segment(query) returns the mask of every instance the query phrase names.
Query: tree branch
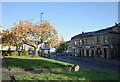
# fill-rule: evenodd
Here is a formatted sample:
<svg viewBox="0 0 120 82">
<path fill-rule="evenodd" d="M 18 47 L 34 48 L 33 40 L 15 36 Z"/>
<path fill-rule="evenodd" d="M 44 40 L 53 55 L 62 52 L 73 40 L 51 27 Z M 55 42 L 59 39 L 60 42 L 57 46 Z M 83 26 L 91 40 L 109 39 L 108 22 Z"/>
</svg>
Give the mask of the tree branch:
<svg viewBox="0 0 120 82">
<path fill-rule="evenodd" d="M 23 43 L 33 47 L 36 48 L 35 46 L 28 43 L 23 40 L 22 41 Z"/>
</svg>

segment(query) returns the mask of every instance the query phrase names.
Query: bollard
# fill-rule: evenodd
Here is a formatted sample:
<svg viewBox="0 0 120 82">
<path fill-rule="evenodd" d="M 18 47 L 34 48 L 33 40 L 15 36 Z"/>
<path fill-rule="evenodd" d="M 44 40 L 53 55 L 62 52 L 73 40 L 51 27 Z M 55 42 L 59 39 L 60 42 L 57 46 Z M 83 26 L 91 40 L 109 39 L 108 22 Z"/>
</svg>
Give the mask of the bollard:
<svg viewBox="0 0 120 82">
<path fill-rule="evenodd" d="M 72 71 L 79 71 L 79 65 L 74 65 L 74 67 L 72 67 Z"/>
</svg>

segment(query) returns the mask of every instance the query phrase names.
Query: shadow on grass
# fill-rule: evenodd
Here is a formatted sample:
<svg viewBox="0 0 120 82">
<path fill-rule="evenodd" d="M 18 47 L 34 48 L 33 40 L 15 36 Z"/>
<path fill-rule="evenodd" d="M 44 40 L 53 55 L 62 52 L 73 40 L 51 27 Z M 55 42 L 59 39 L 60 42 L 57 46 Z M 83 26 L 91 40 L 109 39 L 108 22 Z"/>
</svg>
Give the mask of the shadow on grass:
<svg viewBox="0 0 120 82">
<path fill-rule="evenodd" d="M 73 80 L 119 80 L 120 81 L 118 78 L 118 75 L 116 74 L 111 73 L 107 72 L 100 71 L 92 69 L 92 70 L 83 71 L 75 72 L 67 72 L 53 73 L 56 74 L 55 77 L 57 75 L 65 77 L 67 76 L 69 78 L 68 80 L 70 80 L 70 79 Z"/>
<path fill-rule="evenodd" d="M 99 82 L 103 82 L 101 81 L 105 80 L 109 81 L 114 80 L 114 81 L 112 82 L 117 82 L 119 81 L 115 81 L 116 80 L 118 80 L 118 76 L 115 74 L 110 73 L 106 72 L 104 72 L 96 70 L 87 70 L 89 71 L 85 71 L 73 72 L 65 72 L 51 73 L 43 73 L 37 74 L 25 75 L 15 76 L 16 78 L 16 80 L 72 80 L 74 82 L 73 80 L 75 80 L 75 82 L 78 81 L 79 82 L 79 80 L 85 80 L 85 82 L 87 81 L 88 82 L 94 82 L 90 80 L 94 80 Z"/>
<path fill-rule="evenodd" d="M 58 62 L 54 61 L 50 61 L 39 59 L 27 59 L 13 58 L 6 58 L 6 62 L 8 67 L 8 69 L 15 68 L 24 68 L 22 69 L 27 68 L 51 68 L 60 67 L 64 67 L 73 66 L 71 65 L 66 63 L 62 63 L 57 61 Z"/>
</svg>

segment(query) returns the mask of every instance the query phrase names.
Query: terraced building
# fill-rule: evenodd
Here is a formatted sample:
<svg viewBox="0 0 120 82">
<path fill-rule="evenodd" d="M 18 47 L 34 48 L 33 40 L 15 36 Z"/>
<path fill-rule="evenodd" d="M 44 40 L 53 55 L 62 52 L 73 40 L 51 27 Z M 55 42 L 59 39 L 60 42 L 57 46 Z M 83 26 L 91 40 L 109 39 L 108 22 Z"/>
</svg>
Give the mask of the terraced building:
<svg viewBox="0 0 120 82">
<path fill-rule="evenodd" d="M 72 54 L 73 56 L 77 56 L 84 57 L 84 56 L 91 57 L 109 58 L 117 58 L 119 57 L 120 59 L 120 22 L 118 25 L 117 22 L 114 26 L 106 28 L 107 29 L 103 29 L 92 32 L 88 32 L 84 33 L 84 32 L 75 36 L 71 38 Z"/>
</svg>

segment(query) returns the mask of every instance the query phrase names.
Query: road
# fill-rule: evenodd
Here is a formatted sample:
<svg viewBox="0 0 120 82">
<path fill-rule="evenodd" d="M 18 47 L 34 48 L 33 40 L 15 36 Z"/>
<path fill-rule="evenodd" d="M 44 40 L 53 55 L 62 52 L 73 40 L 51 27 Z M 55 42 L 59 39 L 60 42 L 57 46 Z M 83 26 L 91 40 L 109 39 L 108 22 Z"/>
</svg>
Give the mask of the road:
<svg viewBox="0 0 120 82">
<path fill-rule="evenodd" d="M 113 60 L 109 60 L 108 62 L 107 58 L 105 61 L 105 59 L 101 59 L 101 61 L 99 58 L 99 62 L 96 58 L 86 58 L 76 57 L 64 55 L 59 55 L 61 56 L 57 56 L 57 60 L 67 62 L 72 64 L 76 64 L 80 66 L 80 70 L 84 70 L 95 69 L 109 72 L 118 73 L 120 74 L 120 72 L 118 70 L 120 67 L 119 62 L 118 64 L 118 60 L 114 60 L 113 62 Z"/>
</svg>

